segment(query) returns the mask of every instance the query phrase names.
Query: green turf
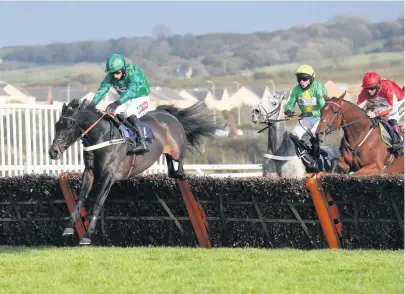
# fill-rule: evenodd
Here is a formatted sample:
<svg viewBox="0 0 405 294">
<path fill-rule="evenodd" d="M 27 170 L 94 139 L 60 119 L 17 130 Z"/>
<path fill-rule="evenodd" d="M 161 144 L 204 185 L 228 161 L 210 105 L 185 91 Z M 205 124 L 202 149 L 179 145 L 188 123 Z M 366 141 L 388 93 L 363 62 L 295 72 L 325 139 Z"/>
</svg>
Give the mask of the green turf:
<svg viewBox="0 0 405 294">
<path fill-rule="evenodd" d="M 404 256 L 402 251 L 357 251 L 335 250 L 303 251 L 297 250 L 233 249 L 155 248 L 36 248 L 32 249 L 4 247 L 0 247 L 0 293 L 7 293 L 329 293 L 404 293 Z"/>
</svg>

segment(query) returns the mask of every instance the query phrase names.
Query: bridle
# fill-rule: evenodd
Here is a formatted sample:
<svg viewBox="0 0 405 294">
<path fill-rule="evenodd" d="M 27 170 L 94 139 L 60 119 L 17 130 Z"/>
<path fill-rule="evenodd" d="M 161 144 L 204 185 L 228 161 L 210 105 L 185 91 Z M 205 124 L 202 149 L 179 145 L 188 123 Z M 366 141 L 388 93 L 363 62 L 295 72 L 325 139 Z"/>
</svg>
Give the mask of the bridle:
<svg viewBox="0 0 405 294">
<path fill-rule="evenodd" d="M 272 124 L 280 120 L 271 120 L 270 117 L 276 113 L 279 112 L 281 105 L 281 103 L 279 103 L 277 107 L 271 111 L 269 113 L 266 109 L 263 105 L 262 106 L 263 101 L 259 103 L 259 108 L 263 109 L 263 110 L 265 114 L 265 118 L 264 123 L 270 125 L 268 124 Z M 259 112 L 261 113 L 260 109 Z"/>
<path fill-rule="evenodd" d="M 101 117 L 96 120 L 92 125 L 85 130 L 81 127 L 80 126 L 74 118 L 63 116 L 60 117 L 67 120 L 73 121 L 76 126 L 81 130 L 81 134 L 80 139 L 81 139 L 93 129 L 101 120 L 104 116 L 108 114 L 110 117 L 114 117 L 112 114 L 105 112 L 101 115 Z"/>
<path fill-rule="evenodd" d="M 346 139 L 343 135 L 343 139 L 345 143 L 348 148 L 353 154 L 357 154 L 356 151 L 367 139 L 371 133 L 375 126 L 375 124 L 373 120 L 366 115 L 363 117 L 359 119 L 353 121 L 349 123 L 345 123 L 345 120 L 342 108 L 340 104 L 332 101 L 326 101 L 326 104 L 332 104 L 338 106 L 339 110 L 338 111 L 334 117 L 332 124 L 327 123 L 321 116 L 321 121 L 329 128 L 325 130 L 325 134 L 327 135 L 338 129 L 342 128 L 342 129 L 348 126 L 359 122 L 365 119 L 369 119 L 372 121 L 372 125 L 370 129 L 366 135 L 357 146 L 358 147 L 353 148 Z M 337 123 L 337 122 L 339 118 L 340 117 L 341 117 L 341 122 L 340 124 L 337 128 L 333 126 Z"/>
<path fill-rule="evenodd" d="M 341 105 L 335 102 L 330 101 L 326 101 L 326 104 L 332 104 L 338 106 L 338 113 L 334 112 L 335 114 L 332 123 L 329 123 L 326 121 L 321 117 L 320 121 L 325 124 L 328 128 L 325 130 L 325 134 L 328 135 L 332 133 L 333 131 L 337 130 L 342 127 L 344 120 L 343 109 L 342 111 Z M 341 122 L 339 126 L 337 127 L 335 127 L 335 125 L 340 117 L 341 117 Z"/>
<path fill-rule="evenodd" d="M 332 104 L 337 106 L 339 110 L 338 111 L 334 116 L 333 122 L 329 123 L 326 121 L 321 117 L 320 121 L 324 123 L 328 128 L 326 129 L 325 134 L 329 135 L 330 134 L 334 131 L 340 129 L 340 128 L 344 128 L 348 126 L 359 122 L 365 119 L 370 119 L 366 114 L 366 116 L 359 119 L 353 121 L 349 123 L 345 123 L 345 120 L 342 108 L 340 104 L 332 101 L 326 101 L 326 104 Z M 340 117 L 341 117 L 341 122 L 339 126 L 335 128 L 335 125 Z"/>
</svg>

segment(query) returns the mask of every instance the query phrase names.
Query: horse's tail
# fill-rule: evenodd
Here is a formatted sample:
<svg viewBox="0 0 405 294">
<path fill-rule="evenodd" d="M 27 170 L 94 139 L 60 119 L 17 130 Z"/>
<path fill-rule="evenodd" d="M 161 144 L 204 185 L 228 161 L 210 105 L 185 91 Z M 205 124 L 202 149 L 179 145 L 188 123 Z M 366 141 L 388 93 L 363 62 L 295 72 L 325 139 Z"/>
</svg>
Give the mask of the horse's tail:
<svg viewBox="0 0 405 294">
<path fill-rule="evenodd" d="M 211 139 L 215 137 L 215 134 L 218 128 L 214 123 L 211 115 L 204 115 L 203 113 L 207 108 L 207 104 L 203 101 L 199 101 L 189 107 L 182 109 L 183 108 L 178 108 L 172 105 L 161 105 L 156 108 L 158 110 L 163 110 L 168 112 L 177 118 L 183 126 L 185 130 L 188 146 L 189 147 L 193 147 L 198 150 L 198 148 L 202 142 L 203 137 Z"/>
</svg>

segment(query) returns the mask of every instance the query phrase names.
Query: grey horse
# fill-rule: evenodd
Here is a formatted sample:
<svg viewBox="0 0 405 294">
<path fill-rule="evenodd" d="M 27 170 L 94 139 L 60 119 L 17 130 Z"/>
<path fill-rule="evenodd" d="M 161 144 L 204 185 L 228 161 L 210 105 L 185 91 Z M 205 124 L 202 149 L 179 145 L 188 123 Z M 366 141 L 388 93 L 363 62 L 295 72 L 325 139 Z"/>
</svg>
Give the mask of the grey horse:
<svg viewBox="0 0 405 294">
<path fill-rule="evenodd" d="M 304 178 L 307 173 L 307 169 L 303 161 L 307 160 L 310 155 L 304 149 L 300 149 L 300 153 L 298 153 L 296 146 L 292 140 L 286 128 L 286 124 L 282 109 L 288 98 L 288 91 L 271 94 L 268 97 L 264 97 L 260 103 L 252 108 L 251 115 L 252 122 L 256 124 L 261 123 L 268 125 L 268 137 L 267 152 L 264 156 L 262 167 L 263 176 L 268 177 L 297 178 Z M 328 146 L 321 146 L 321 159 L 323 163 L 324 170 L 330 172 L 333 164 L 339 158 L 340 154 L 339 149 Z"/>
</svg>

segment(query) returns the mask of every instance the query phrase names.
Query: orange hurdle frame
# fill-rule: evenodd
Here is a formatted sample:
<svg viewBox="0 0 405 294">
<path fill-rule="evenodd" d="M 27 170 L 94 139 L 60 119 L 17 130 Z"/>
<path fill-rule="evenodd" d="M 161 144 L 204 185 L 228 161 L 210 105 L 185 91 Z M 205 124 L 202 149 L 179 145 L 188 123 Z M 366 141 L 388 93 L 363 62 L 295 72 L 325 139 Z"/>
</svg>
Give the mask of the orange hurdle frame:
<svg viewBox="0 0 405 294">
<path fill-rule="evenodd" d="M 190 189 L 188 181 L 186 180 L 183 181 L 176 179 L 176 183 L 179 188 L 189 216 L 191 222 L 198 240 L 200 247 L 207 248 L 212 248 L 211 243 L 209 239 L 208 228 L 208 224 L 205 219 L 206 215 L 201 206 L 197 202 L 194 195 Z"/>
<path fill-rule="evenodd" d="M 338 214 L 337 207 L 329 206 L 330 201 L 333 203 L 332 197 L 328 195 L 329 201 L 327 198 L 321 184 L 320 179 L 323 173 L 322 171 L 321 173 L 315 174 L 308 177 L 306 181 L 306 186 L 309 191 L 315 207 L 322 229 L 328 243 L 329 249 L 334 249 L 341 248 L 340 235 L 341 237 L 341 225 L 337 227 L 334 219 L 338 218 Z M 333 218 L 332 219 L 331 214 L 334 214 Z"/>
<path fill-rule="evenodd" d="M 78 198 L 74 192 L 72 190 L 69 183 L 68 173 L 61 173 L 59 176 L 59 181 L 65 201 L 66 205 L 67 204 L 70 214 L 72 214 L 75 208 L 76 204 L 76 200 L 78 200 Z M 81 216 L 82 217 L 86 216 L 87 213 L 84 207 L 82 207 L 80 212 L 80 216 L 76 221 L 75 226 L 78 236 L 80 239 L 84 237 L 86 230 L 88 226 L 88 221 L 82 222 Z"/>
</svg>

